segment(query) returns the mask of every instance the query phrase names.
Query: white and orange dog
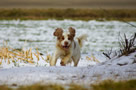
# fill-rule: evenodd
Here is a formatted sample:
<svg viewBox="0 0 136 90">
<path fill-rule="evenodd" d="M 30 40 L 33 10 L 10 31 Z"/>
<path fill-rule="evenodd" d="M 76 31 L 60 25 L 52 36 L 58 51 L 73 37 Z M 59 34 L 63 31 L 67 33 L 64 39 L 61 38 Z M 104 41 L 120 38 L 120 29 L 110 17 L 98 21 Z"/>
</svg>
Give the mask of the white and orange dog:
<svg viewBox="0 0 136 90">
<path fill-rule="evenodd" d="M 61 58 L 61 63 L 60 61 L 61 66 L 65 66 L 66 64 L 71 63 L 72 60 L 74 62 L 74 66 L 77 66 L 81 56 L 80 49 L 82 47 L 83 41 L 84 40 L 87 38 L 87 35 L 85 34 L 77 38 L 77 40 L 74 40 L 75 35 L 75 31 L 76 32 L 74 28 L 70 27 L 69 30 L 69 32 L 62 32 L 64 31 L 60 28 L 57 28 L 54 33 L 54 37 L 55 36 L 57 37 L 56 46 L 56 50 L 54 54 L 54 55 L 50 61 L 50 66 L 55 66 L 58 58 Z"/>
</svg>

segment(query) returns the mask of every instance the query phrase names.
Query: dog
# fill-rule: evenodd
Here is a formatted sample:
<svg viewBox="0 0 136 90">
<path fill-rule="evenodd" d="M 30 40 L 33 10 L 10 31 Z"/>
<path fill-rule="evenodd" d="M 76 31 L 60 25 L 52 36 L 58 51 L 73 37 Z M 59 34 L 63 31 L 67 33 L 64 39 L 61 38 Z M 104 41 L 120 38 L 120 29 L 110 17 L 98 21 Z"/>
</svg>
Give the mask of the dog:
<svg viewBox="0 0 136 90">
<path fill-rule="evenodd" d="M 85 41 L 87 37 L 87 35 L 86 34 L 82 35 L 81 36 L 77 38 L 77 40 L 74 39 L 75 37 L 76 30 L 74 28 L 70 27 L 69 28 L 69 32 L 63 32 L 63 29 L 61 28 L 57 28 L 53 34 L 53 35 L 57 37 L 56 44 L 56 50 L 51 60 L 50 61 L 50 66 L 55 66 L 58 58 L 61 58 L 61 63 L 60 61 L 61 66 L 66 66 L 66 64 L 71 63 L 73 60 L 75 68 L 77 66 L 81 56 L 80 48 L 82 47 L 84 39 Z"/>
</svg>

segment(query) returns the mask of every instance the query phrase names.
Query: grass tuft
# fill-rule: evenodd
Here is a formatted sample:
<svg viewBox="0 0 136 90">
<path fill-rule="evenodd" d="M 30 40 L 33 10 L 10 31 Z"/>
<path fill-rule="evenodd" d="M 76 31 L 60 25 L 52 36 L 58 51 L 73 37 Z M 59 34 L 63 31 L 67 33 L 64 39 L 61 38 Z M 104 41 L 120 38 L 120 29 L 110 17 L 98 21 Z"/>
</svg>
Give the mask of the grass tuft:
<svg viewBox="0 0 136 90">
<path fill-rule="evenodd" d="M 92 86 L 93 90 L 136 90 L 136 80 L 122 81 L 116 82 L 112 80 L 107 80 L 105 81 L 104 81 L 98 84 L 93 84 Z"/>
<path fill-rule="evenodd" d="M 49 54 L 48 53 L 45 59 L 38 50 L 37 48 L 36 51 L 37 52 L 32 52 L 32 48 L 26 49 L 14 49 L 8 46 L 7 47 L 7 43 L 6 45 L 0 46 L 0 65 L 3 65 L 1 64 L 6 63 L 8 65 L 12 63 L 15 65 L 13 66 L 19 66 L 19 64 L 20 62 L 32 64 L 35 64 L 41 59 L 48 63 L 49 63 L 50 58 L 51 60 L 51 55 Z"/>
<path fill-rule="evenodd" d="M 64 90 L 64 87 L 63 87 L 59 85 L 46 85 L 34 84 L 35 85 L 27 86 L 22 86 L 17 89 L 18 90 Z"/>
<path fill-rule="evenodd" d="M 136 42 L 135 44 L 136 38 L 136 33 L 132 36 L 131 37 L 129 40 L 126 36 L 126 34 L 124 34 L 124 38 L 123 40 L 121 36 L 120 35 L 121 38 L 119 42 L 120 48 L 120 55 L 118 56 L 122 56 L 125 55 L 126 56 L 130 54 L 131 53 L 135 52 L 136 50 Z"/>
</svg>

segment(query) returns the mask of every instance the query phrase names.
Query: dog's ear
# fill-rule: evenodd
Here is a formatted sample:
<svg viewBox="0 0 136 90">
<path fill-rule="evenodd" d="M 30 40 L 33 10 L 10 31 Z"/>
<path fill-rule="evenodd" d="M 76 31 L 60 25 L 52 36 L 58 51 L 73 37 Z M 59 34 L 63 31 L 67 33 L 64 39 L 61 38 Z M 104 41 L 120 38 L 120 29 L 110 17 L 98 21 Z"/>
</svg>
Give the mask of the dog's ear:
<svg viewBox="0 0 136 90">
<path fill-rule="evenodd" d="M 70 35 L 73 39 L 75 36 L 75 32 L 76 32 L 74 28 L 70 27 L 69 28 Z"/>
<path fill-rule="evenodd" d="M 53 34 L 53 35 L 58 37 L 58 38 L 62 36 L 63 30 L 64 29 L 58 28 L 57 28 Z"/>
</svg>

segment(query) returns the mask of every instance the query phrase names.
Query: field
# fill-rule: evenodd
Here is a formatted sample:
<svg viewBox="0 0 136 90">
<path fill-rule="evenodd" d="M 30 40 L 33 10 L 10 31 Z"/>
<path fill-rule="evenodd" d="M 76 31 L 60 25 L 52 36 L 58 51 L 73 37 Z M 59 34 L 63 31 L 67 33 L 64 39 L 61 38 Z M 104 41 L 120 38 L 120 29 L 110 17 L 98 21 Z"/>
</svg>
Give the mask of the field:
<svg viewBox="0 0 136 90">
<path fill-rule="evenodd" d="M 43 85 L 47 84 L 49 85 L 51 84 L 64 85 L 64 87 L 71 87 L 70 85 L 83 85 L 83 87 L 89 87 L 90 85 L 98 83 L 104 80 L 112 80 L 116 81 L 136 79 L 135 66 L 135 61 L 136 53 L 131 54 L 128 56 L 123 56 L 119 58 L 114 58 L 110 60 L 105 56 L 102 53 L 108 50 L 119 50 L 119 35 L 123 37 L 124 33 L 128 37 L 132 36 L 135 32 L 136 28 L 126 23 L 119 21 L 98 21 L 94 20 L 86 21 L 79 20 L 75 21 L 71 20 L 1 20 L 0 23 L 0 50 L 0 85 L 7 85 L 11 87 L 18 87 L 26 85 L 38 84 Z M 86 40 L 82 49 L 82 55 L 78 67 L 73 67 L 73 62 L 65 67 L 60 66 L 60 58 L 55 67 L 50 67 L 49 64 L 50 57 L 52 56 L 55 49 L 55 40 L 56 38 L 52 35 L 56 27 L 61 27 L 66 31 L 69 26 L 75 27 L 76 31 L 76 37 L 77 37 L 84 33 L 88 34 L 87 42 Z M 136 25 L 136 22 L 132 21 L 131 20 L 130 24 Z M 59 88 L 63 88 L 63 87 L 55 86 Z M 40 87 L 42 86 L 37 86 Z"/>
<path fill-rule="evenodd" d="M 19 8 L 21 9 L 15 8 L 11 9 L 7 8 L 8 9 L 2 9 L 1 7 L 0 12 L 0 20 L 12 20 L 16 19 L 25 20 L 44 20 L 53 19 L 62 20 L 66 19 L 79 20 L 86 20 L 84 21 L 94 20 L 103 21 L 108 20 L 112 20 L 129 21 L 136 21 L 136 9 L 105 9 L 101 8 L 95 9 L 82 9 L 84 8 L 80 9 L 79 8 L 77 9 L 70 8 L 64 9 L 51 8 L 49 9 L 23 9 Z"/>
<path fill-rule="evenodd" d="M 115 50 L 119 49 L 118 38 L 119 40 L 119 33 L 120 33 L 122 37 L 124 33 L 129 37 L 136 32 L 136 28 L 126 23 L 118 21 L 98 21 L 94 20 L 86 21 L 76 20 L 78 21 L 68 20 L 1 20 L 0 23 L 0 29 L 1 27 L 0 34 L 0 43 L 1 47 L 3 45 L 3 41 L 7 41 L 8 45 L 15 49 L 20 49 L 25 45 L 26 48 L 32 48 L 33 50 L 37 48 L 41 53 L 50 52 L 48 53 L 53 52 L 54 48 L 55 48 L 54 43 L 55 45 L 55 38 L 53 35 L 54 30 L 58 27 L 60 27 L 64 29 L 65 31 L 71 26 L 75 28 L 76 30 L 76 37 L 80 36 L 82 34 L 87 32 L 88 36 L 88 41 L 84 42 L 86 43 L 82 50 L 83 53 L 91 52 L 95 51 L 99 51 L 110 50 L 112 47 L 114 51 Z M 136 22 L 132 21 L 128 23 L 130 23 L 134 25 L 136 25 Z"/>
<path fill-rule="evenodd" d="M 136 51 L 126 56 L 117 57 L 114 53 L 111 53 L 111 59 L 109 60 L 102 52 L 110 53 L 111 49 L 112 52 L 119 51 L 120 47 L 119 42 L 120 38 L 122 40 L 125 34 L 127 38 L 129 38 L 136 33 L 136 9 L 74 9 L 73 8 L 63 9 L 62 8 L 56 9 L 51 8 L 49 9 L 16 9 L 11 9 L 7 8 L 5 9 L 0 9 L 0 89 L 16 89 L 31 89 L 29 90 L 38 89 L 43 89 L 47 88 L 51 89 L 62 90 L 66 89 L 69 90 L 79 89 L 84 90 L 90 89 L 99 90 L 107 89 L 120 90 L 130 89 L 134 90 L 136 88 L 134 84 L 136 77 Z M 76 38 L 83 34 L 87 34 L 88 36 L 87 41 L 84 42 L 84 46 L 81 50 L 81 59 L 77 67 L 73 67 L 73 63 L 69 64 L 66 67 L 60 66 L 60 58 L 58 61 L 56 66 L 50 67 L 49 63 L 55 50 L 55 43 L 56 39 L 53 35 L 54 30 L 59 27 L 63 28 L 65 32 L 70 27 L 76 28 Z M 125 87 L 122 85 L 126 84 Z"/>
</svg>

